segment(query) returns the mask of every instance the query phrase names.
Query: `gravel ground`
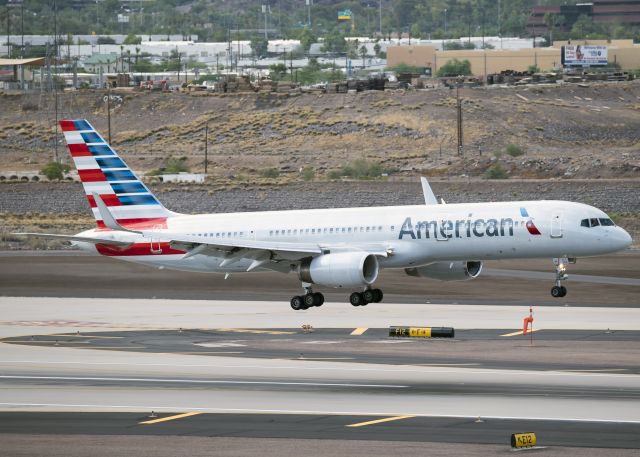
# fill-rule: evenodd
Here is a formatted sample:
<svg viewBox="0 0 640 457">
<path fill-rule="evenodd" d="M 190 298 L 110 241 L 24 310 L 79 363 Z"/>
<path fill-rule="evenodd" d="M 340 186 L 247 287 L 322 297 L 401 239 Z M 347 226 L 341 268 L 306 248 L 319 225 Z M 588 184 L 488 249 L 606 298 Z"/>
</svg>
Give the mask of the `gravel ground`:
<svg viewBox="0 0 640 457">
<path fill-rule="evenodd" d="M 420 204 L 423 200 L 419 182 L 360 181 L 356 182 L 323 182 L 299 183 L 282 186 L 218 189 L 203 185 L 183 185 L 159 184 L 149 185 L 166 207 L 179 212 L 190 213 L 252 211 L 359 206 Z M 640 213 L 640 180 L 573 180 L 435 181 L 431 183 L 435 193 L 441 196 L 449 203 L 553 199 L 566 200 L 587 203 L 608 212 Z M 6 183 L 0 185 L 0 215 L 36 213 L 41 214 L 88 214 L 88 207 L 80 183 Z"/>
</svg>

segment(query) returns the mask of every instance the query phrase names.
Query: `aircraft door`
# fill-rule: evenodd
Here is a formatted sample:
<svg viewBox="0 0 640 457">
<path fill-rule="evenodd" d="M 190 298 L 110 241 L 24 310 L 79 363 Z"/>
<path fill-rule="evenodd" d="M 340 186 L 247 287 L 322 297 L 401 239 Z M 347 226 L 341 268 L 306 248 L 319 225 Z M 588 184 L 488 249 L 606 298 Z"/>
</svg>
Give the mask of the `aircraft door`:
<svg viewBox="0 0 640 457">
<path fill-rule="evenodd" d="M 150 252 L 155 255 L 162 254 L 162 248 L 159 240 L 157 239 L 154 241 L 153 233 L 150 238 Z M 158 229 L 161 227 L 154 227 L 154 229 Z"/>
<path fill-rule="evenodd" d="M 562 214 L 559 212 L 553 212 L 551 216 L 550 233 L 550 238 L 559 238 L 563 237 L 562 218 Z"/>
</svg>

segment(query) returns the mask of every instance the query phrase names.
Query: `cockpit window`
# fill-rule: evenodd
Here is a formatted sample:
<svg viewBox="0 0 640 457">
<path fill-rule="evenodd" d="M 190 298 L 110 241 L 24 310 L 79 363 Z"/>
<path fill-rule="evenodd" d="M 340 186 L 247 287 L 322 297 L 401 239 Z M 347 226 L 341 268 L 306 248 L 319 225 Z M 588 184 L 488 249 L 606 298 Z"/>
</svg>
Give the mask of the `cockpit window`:
<svg viewBox="0 0 640 457">
<path fill-rule="evenodd" d="M 583 227 L 594 227 L 602 225 L 603 226 L 615 226 L 615 224 L 611 219 L 607 218 L 590 218 L 588 219 L 582 219 L 580 225 Z"/>
</svg>

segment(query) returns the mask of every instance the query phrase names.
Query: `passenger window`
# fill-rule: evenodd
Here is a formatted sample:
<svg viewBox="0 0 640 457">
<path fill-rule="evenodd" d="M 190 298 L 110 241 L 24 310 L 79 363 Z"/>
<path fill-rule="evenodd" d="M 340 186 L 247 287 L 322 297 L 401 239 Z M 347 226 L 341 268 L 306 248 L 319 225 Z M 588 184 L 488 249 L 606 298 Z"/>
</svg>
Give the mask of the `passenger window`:
<svg viewBox="0 0 640 457">
<path fill-rule="evenodd" d="M 596 218 L 592 218 L 591 217 L 590 222 L 591 227 L 599 226 L 600 225 L 598 219 Z"/>
<path fill-rule="evenodd" d="M 351 233 L 352 232 L 352 228 L 350 226 L 348 229 L 348 233 Z"/>
<path fill-rule="evenodd" d="M 394 231 L 395 229 L 395 227 L 393 226 L 391 226 L 391 231 Z"/>
<path fill-rule="evenodd" d="M 346 230 L 343 226 L 342 231 L 343 234 L 344 232 L 345 234 Z"/>
<path fill-rule="evenodd" d="M 334 229 L 332 228 L 328 229 L 330 230 L 330 234 L 333 234 Z"/>
<path fill-rule="evenodd" d="M 370 227 L 366 227 L 366 232 L 369 232 L 370 231 Z"/>
<path fill-rule="evenodd" d="M 315 234 L 315 229 L 312 229 L 312 232 L 310 233 Z"/>
</svg>

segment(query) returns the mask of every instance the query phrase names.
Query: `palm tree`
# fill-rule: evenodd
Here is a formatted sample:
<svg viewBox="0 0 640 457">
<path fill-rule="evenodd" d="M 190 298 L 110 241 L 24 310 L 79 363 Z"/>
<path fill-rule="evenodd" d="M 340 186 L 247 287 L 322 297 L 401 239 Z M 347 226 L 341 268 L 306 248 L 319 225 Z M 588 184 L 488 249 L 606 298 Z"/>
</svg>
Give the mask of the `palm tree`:
<svg viewBox="0 0 640 457">
<path fill-rule="evenodd" d="M 365 67 L 365 59 L 367 55 L 367 51 L 368 52 L 366 47 L 364 44 L 360 47 L 359 52 L 363 60 L 363 70 Z"/>
</svg>

